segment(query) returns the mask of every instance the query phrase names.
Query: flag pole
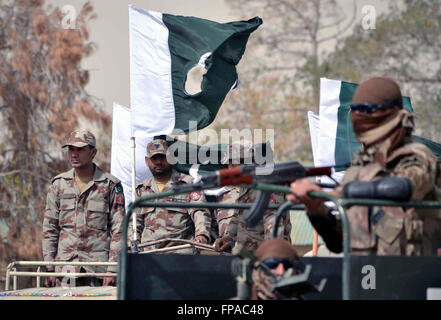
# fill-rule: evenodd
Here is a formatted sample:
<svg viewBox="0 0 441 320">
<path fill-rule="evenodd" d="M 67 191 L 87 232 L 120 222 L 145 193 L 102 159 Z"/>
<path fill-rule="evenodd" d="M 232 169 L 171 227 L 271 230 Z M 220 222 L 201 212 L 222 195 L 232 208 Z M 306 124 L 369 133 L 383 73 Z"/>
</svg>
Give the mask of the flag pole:
<svg viewBox="0 0 441 320">
<path fill-rule="evenodd" d="M 131 137 L 132 159 L 132 201 L 133 203 L 136 199 L 136 148 L 135 137 Z M 133 236 L 132 247 L 131 251 L 136 253 L 138 252 L 137 241 L 137 234 L 136 211 L 132 211 L 132 220 Z"/>
<path fill-rule="evenodd" d="M 313 256 L 317 256 L 318 252 L 318 232 L 314 229 L 313 237 L 313 241 L 312 254 Z M 316 177 L 316 180 L 319 184 L 321 181 L 320 177 Z"/>
<path fill-rule="evenodd" d="M 313 247 L 312 254 L 313 256 L 317 256 L 318 250 L 318 233 L 315 229 L 314 231 L 313 238 Z"/>
</svg>

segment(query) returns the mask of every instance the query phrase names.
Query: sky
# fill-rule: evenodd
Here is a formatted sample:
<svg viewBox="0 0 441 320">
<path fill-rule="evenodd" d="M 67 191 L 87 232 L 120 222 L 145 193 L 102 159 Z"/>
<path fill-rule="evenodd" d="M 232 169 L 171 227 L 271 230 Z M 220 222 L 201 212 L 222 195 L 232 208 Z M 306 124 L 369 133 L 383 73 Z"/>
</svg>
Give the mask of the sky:
<svg viewBox="0 0 441 320">
<path fill-rule="evenodd" d="M 128 7 L 130 3 L 137 7 L 164 13 L 199 17 L 219 22 L 228 22 L 241 19 L 238 14 L 233 12 L 224 0 L 100 0 L 92 0 L 91 3 L 98 18 L 90 22 L 90 40 L 96 43 L 97 49 L 92 55 L 83 61 L 83 68 L 90 70 L 90 81 L 86 88 L 89 93 L 103 101 L 105 105 L 105 110 L 111 113 L 113 101 L 130 108 L 130 88 L 129 83 L 130 79 L 129 68 L 129 30 Z M 357 21 L 362 20 L 362 9 L 364 5 L 373 5 L 379 15 L 387 6 L 387 1 L 373 0 L 357 0 Z M 73 6 L 78 13 L 86 0 L 47 0 L 46 3 L 62 8 L 64 6 Z M 336 0 L 350 16 L 353 9 L 352 0 Z M 265 28 L 265 22 L 260 28 Z"/>
</svg>

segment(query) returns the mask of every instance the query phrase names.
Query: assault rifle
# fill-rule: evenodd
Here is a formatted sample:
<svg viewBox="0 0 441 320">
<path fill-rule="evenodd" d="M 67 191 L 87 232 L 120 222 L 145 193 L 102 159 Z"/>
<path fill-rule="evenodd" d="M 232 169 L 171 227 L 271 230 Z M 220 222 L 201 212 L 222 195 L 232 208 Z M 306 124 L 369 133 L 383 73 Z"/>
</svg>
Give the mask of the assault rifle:
<svg viewBox="0 0 441 320">
<path fill-rule="evenodd" d="M 244 165 L 229 169 L 224 169 L 216 171 L 215 173 L 202 176 L 198 184 L 205 188 L 212 187 L 221 187 L 231 185 L 244 185 L 269 184 L 286 185 L 297 179 L 313 176 L 326 176 L 331 177 L 331 167 L 317 167 L 308 168 L 303 166 L 297 161 L 280 163 L 270 166 Z M 261 220 L 270 200 L 272 192 L 259 190 L 258 196 L 250 209 L 245 216 L 245 220 L 248 226 L 253 227 Z M 330 185 L 322 185 L 322 187 L 330 187 Z"/>
</svg>

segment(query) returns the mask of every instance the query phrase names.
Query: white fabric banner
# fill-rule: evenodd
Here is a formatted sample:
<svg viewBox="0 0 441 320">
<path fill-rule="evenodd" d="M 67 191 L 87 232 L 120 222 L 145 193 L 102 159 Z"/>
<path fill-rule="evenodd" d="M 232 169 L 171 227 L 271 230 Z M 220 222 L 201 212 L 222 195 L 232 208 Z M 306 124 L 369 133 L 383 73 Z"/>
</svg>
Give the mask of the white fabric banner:
<svg viewBox="0 0 441 320">
<path fill-rule="evenodd" d="M 324 78 L 321 78 L 320 87 L 320 101 L 319 112 L 320 126 L 318 142 L 317 166 L 331 166 L 335 165 L 335 150 L 337 130 L 338 120 L 338 109 L 340 105 L 340 101 L 339 99 L 340 95 L 341 81 L 332 80 Z"/>
<path fill-rule="evenodd" d="M 307 116 L 308 114 L 308 121 L 309 125 L 311 142 L 313 157 L 314 164 L 317 168 L 318 164 L 318 142 L 320 127 L 320 123 L 319 116 L 313 112 L 312 111 L 308 111 Z"/>
<path fill-rule="evenodd" d="M 172 88 L 171 71 L 171 58 L 168 43 L 169 32 L 162 20 L 162 14 L 137 8 L 129 5 L 129 12 L 130 62 L 130 82 L 132 130 L 132 136 L 139 138 L 172 133 L 175 125 L 175 112 Z"/>
<path fill-rule="evenodd" d="M 124 191 L 126 211 L 127 212 L 128 205 L 132 202 L 132 159 L 131 136 L 131 110 L 114 102 L 113 107 L 112 140 L 111 153 L 111 174 L 118 178 L 122 183 Z M 136 138 L 135 142 L 136 146 L 135 151 L 135 157 L 136 161 L 135 165 L 136 175 L 136 184 L 152 176 L 148 168 L 145 163 L 146 147 L 151 138 L 143 138 Z"/>
</svg>

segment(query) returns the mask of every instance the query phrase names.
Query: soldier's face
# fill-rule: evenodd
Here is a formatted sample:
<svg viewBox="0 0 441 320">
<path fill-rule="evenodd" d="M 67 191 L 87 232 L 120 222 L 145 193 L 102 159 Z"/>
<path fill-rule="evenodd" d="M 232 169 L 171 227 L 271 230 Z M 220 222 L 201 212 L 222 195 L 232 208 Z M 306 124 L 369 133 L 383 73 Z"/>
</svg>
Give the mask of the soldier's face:
<svg viewBox="0 0 441 320">
<path fill-rule="evenodd" d="M 273 269 L 271 269 L 271 272 L 276 275 L 279 275 L 280 276 L 284 274 L 286 270 L 283 265 L 282 263 L 279 263 L 277 267 Z"/>
<path fill-rule="evenodd" d="M 150 158 L 146 157 L 145 159 L 146 163 L 154 177 L 165 177 L 169 175 L 171 173 L 172 169 L 171 165 L 167 162 L 166 156 L 162 154 L 157 154 L 155 155 L 154 155 Z"/>
<path fill-rule="evenodd" d="M 94 156 L 95 156 L 97 151 L 96 148 L 92 148 L 92 149 L 88 146 L 83 147 L 79 147 L 69 146 L 68 149 L 68 153 L 71 164 L 73 168 L 81 169 L 89 167 L 92 164 Z"/>
</svg>

